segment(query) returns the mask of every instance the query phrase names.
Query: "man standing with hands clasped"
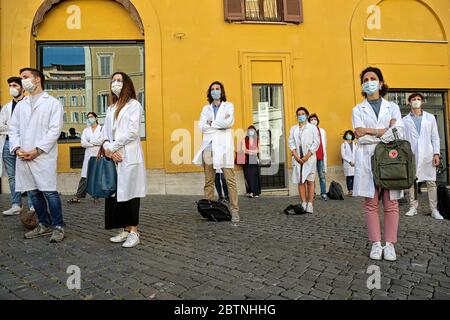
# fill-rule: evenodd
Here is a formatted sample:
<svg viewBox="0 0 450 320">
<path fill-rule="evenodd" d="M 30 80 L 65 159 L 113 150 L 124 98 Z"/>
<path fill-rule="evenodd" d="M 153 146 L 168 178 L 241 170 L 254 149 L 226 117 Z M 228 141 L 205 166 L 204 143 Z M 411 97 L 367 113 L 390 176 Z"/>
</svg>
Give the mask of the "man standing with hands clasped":
<svg viewBox="0 0 450 320">
<path fill-rule="evenodd" d="M 432 217 L 439 220 L 443 219 L 437 208 L 436 168 L 440 162 L 440 140 L 435 117 L 430 113 L 423 111 L 422 107 L 424 103 L 424 96 L 419 93 L 414 93 L 409 96 L 408 101 L 411 107 L 411 112 L 402 119 L 405 125 L 405 138 L 410 142 L 412 150 L 415 156 L 416 164 L 416 172 L 417 182 L 426 182 L 428 191 L 429 203 Z M 405 216 L 413 216 L 417 214 L 418 203 L 417 196 L 417 187 L 415 183 L 409 190 L 410 198 L 410 209 Z"/>
<path fill-rule="evenodd" d="M 41 71 L 31 68 L 23 68 L 20 72 L 23 87 L 30 95 L 20 101 L 11 119 L 9 132 L 11 153 L 17 155 L 16 172 L 16 191 L 22 192 L 29 191 L 40 224 L 33 230 L 25 234 L 26 240 L 52 234 L 50 242 L 61 242 L 64 238 L 63 219 L 61 201 L 56 187 L 57 181 L 57 159 L 58 153 L 57 142 L 63 127 L 63 107 L 59 101 L 44 91 L 45 78 Z"/>
</svg>

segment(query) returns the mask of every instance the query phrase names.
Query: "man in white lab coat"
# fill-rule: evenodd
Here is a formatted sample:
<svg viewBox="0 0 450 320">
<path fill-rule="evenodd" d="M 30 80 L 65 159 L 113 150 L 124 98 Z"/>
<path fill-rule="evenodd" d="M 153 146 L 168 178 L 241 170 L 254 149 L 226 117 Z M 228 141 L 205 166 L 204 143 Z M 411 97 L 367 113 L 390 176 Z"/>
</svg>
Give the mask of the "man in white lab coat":
<svg viewBox="0 0 450 320">
<path fill-rule="evenodd" d="M 215 173 L 223 171 L 228 189 L 231 208 L 232 222 L 236 223 L 240 222 L 238 202 L 238 195 L 234 169 L 234 143 L 231 129 L 234 123 L 234 108 L 233 104 L 227 101 L 223 84 L 216 81 L 209 86 L 207 93 L 209 104 L 204 107 L 201 113 L 199 127 L 203 133 L 203 140 L 202 145 L 193 160 L 193 164 L 203 165 L 205 174 L 205 196 L 210 200 L 214 200 Z"/>
<path fill-rule="evenodd" d="M 416 176 L 419 182 L 426 182 L 428 191 L 429 203 L 432 217 L 439 220 L 443 219 L 437 208 L 436 168 L 440 162 L 440 140 L 436 120 L 434 116 L 422 109 L 424 102 L 424 96 L 419 93 L 413 93 L 408 97 L 408 102 L 411 107 L 411 112 L 403 118 L 405 129 L 405 138 L 409 141 L 416 160 Z M 410 198 L 410 210 L 405 214 L 408 216 L 413 216 L 417 214 L 418 203 L 417 196 L 417 186 L 413 185 L 409 190 Z"/>
<path fill-rule="evenodd" d="M 10 153 L 17 155 L 16 172 L 16 192 L 30 191 L 34 208 L 38 216 L 39 224 L 35 229 L 25 234 L 25 239 L 31 239 L 46 235 L 52 234 L 50 242 L 61 242 L 64 238 L 64 226 L 60 196 L 56 190 L 57 174 L 57 163 L 58 149 L 57 142 L 63 127 L 63 107 L 59 101 L 44 91 L 45 78 L 41 71 L 31 68 L 25 68 L 20 71 L 23 88 L 30 93 L 17 106 L 10 123 L 9 135 L 10 139 Z"/>
<path fill-rule="evenodd" d="M 21 192 L 15 192 L 16 155 L 10 153 L 9 144 L 10 146 L 8 131 L 9 133 L 9 123 L 18 103 L 24 98 L 24 91 L 21 82 L 21 78 L 17 77 L 11 77 L 7 80 L 9 87 L 9 92 L 13 99 L 1 109 L 0 114 L 0 176 L 7 174 L 11 195 L 11 208 L 3 212 L 3 215 L 8 216 L 19 215 L 22 209 L 22 196 Z M 28 201 L 29 215 L 34 215 L 34 210 L 30 195 L 28 195 Z"/>
</svg>

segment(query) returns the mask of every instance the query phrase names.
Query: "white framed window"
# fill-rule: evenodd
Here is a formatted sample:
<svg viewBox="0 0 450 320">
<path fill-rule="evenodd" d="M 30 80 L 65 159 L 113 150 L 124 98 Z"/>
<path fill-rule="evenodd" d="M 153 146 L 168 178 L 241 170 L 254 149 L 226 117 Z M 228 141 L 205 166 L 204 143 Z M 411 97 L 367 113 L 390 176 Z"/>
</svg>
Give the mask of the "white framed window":
<svg viewBox="0 0 450 320">
<path fill-rule="evenodd" d="M 105 114 L 108 106 L 108 100 L 109 94 L 107 93 L 99 93 L 97 97 L 97 102 L 98 108 L 97 106 L 98 114 L 100 115 Z"/>
<path fill-rule="evenodd" d="M 112 53 L 98 53 L 97 55 L 98 59 L 99 73 L 100 76 L 111 76 L 113 72 L 113 62 L 114 54 Z"/>
<path fill-rule="evenodd" d="M 68 113 L 64 112 L 63 117 L 63 122 L 66 123 L 67 121 L 67 114 Z"/>
<path fill-rule="evenodd" d="M 73 107 L 77 107 L 78 105 L 78 96 L 71 96 L 70 99 L 70 105 Z"/>
<path fill-rule="evenodd" d="M 67 106 L 66 105 L 66 97 L 64 96 L 58 96 L 57 99 L 59 100 L 63 107 Z"/>
<path fill-rule="evenodd" d="M 86 112 L 82 112 L 81 115 L 81 123 L 86 123 L 87 119 L 87 114 Z"/>
<path fill-rule="evenodd" d="M 80 97 L 80 104 L 82 107 L 86 106 L 86 98 L 84 95 Z"/>
<path fill-rule="evenodd" d="M 79 121 L 79 113 L 77 112 L 73 112 L 72 111 L 71 116 L 72 123 L 78 123 Z"/>
</svg>

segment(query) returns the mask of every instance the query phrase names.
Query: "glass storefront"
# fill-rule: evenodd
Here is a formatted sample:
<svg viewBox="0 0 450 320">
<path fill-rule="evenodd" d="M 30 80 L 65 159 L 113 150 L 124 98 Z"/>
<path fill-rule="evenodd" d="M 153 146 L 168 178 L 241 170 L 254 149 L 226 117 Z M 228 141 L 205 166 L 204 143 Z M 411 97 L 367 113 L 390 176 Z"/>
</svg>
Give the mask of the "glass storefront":
<svg viewBox="0 0 450 320">
<path fill-rule="evenodd" d="M 69 129 L 74 129 L 79 137 L 86 126 L 87 113 L 93 111 L 99 116 L 99 122 L 103 124 L 109 102 L 108 98 L 110 91 L 110 80 L 113 73 L 117 71 L 122 71 L 128 74 L 131 78 L 135 87 L 137 98 L 145 109 L 144 79 L 144 43 L 104 43 L 78 44 L 70 43 L 43 43 L 38 45 L 38 68 L 43 71 L 46 80 L 45 87 L 46 91 L 60 101 L 64 108 L 64 130 L 61 135 L 61 139 L 68 135 Z M 141 137 L 145 138 L 145 114 L 141 126 Z"/>
<path fill-rule="evenodd" d="M 280 189 L 286 187 L 286 157 L 284 120 L 283 89 L 283 85 L 253 85 L 253 122 L 259 133 L 261 147 L 260 152 L 261 182 L 262 189 Z"/>
<path fill-rule="evenodd" d="M 423 108 L 426 111 L 434 115 L 436 119 L 441 143 L 441 153 L 444 163 L 448 164 L 447 153 L 447 148 L 448 142 L 446 132 L 445 111 L 446 91 L 440 91 L 412 90 L 410 91 L 404 90 L 391 90 L 388 94 L 388 100 L 392 101 L 399 105 L 401 110 L 402 116 L 406 116 L 410 111 L 410 106 L 407 105 L 409 95 L 414 92 L 419 92 L 423 94 L 425 98 L 425 104 Z M 437 174 L 437 181 L 440 183 L 448 183 L 448 168 L 444 172 Z"/>
</svg>

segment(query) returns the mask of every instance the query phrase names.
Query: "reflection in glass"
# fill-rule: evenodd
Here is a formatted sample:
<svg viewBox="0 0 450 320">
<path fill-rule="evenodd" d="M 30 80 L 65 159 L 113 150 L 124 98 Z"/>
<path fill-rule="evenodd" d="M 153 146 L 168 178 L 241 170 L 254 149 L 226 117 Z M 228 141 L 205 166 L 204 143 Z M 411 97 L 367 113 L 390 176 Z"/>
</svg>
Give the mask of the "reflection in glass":
<svg viewBox="0 0 450 320">
<path fill-rule="evenodd" d="M 75 128 L 77 133 L 81 133 L 86 126 L 86 113 L 93 111 L 99 116 L 99 122 L 103 124 L 108 105 L 110 89 L 110 81 L 112 74 L 116 71 L 122 71 L 128 74 L 133 81 L 136 90 L 137 98 L 145 108 L 144 74 L 143 61 L 144 52 L 143 44 L 122 44 L 106 45 L 102 44 L 82 45 L 46 45 L 40 46 L 40 68 L 44 73 L 46 80 L 45 89 L 60 101 L 65 110 L 64 125 L 64 131 L 68 132 L 69 128 Z M 141 127 L 141 137 L 145 137 L 145 113 Z"/>
</svg>

